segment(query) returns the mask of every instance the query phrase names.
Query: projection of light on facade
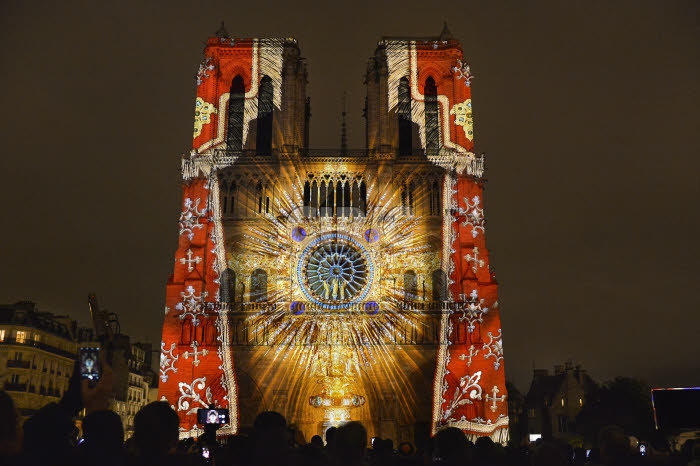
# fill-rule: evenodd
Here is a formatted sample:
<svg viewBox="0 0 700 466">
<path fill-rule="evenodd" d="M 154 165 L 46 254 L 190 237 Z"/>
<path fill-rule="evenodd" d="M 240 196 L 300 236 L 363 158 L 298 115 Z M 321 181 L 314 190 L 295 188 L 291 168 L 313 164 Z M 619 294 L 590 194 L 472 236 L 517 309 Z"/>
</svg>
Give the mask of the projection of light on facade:
<svg viewBox="0 0 700 466">
<path fill-rule="evenodd" d="M 473 76 L 462 55 L 461 45 L 445 29 L 439 38 L 383 39 L 368 62 L 366 118 L 368 147 L 364 150 L 320 151 L 308 149 L 309 110 L 306 95 L 306 69 L 295 39 L 231 39 L 224 31 L 208 41 L 198 75 L 192 151 L 182 159 L 183 192 L 175 266 L 167 286 L 159 395 L 180 414 L 182 436 L 197 435 L 195 410 L 212 404 L 230 409 L 231 423 L 219 431 L 226 434 L 246 428 L 261 410 L 278 410 L 309 437 L 349 419 L 363 421 L 371 435 L 409 441 L 448 425 L 457 426 L 473 437 L 487 435 L 503 443 L 507 438 L 506 390 L 496 281 L 490 269 L 483 206 L 483 158 L 474 154 L 471 88 Z"/>
</svg>

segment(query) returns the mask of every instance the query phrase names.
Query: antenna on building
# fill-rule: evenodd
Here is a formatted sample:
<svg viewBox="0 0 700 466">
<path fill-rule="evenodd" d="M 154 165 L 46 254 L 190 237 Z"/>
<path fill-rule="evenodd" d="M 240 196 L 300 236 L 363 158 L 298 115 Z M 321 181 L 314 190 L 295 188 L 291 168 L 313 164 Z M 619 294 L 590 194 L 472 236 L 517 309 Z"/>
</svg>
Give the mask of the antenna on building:
<svg viewBox="0 0 700 466">
<path fill-rule="evenodd" d="M 342 115 L 341 138 L 341 155 L 346 155 L 348 150 L 347 147 L 347 138 L 346 115 L 346 92 L 343 92 L 343 97 L 342 104 L 343 108 Z"/>
</svg>

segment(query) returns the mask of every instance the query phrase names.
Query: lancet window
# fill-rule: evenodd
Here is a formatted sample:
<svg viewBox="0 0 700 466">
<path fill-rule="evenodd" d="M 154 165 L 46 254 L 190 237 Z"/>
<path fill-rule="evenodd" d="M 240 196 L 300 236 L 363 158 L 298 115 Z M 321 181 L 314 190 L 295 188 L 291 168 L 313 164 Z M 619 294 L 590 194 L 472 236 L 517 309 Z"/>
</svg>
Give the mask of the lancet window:
<svg viewBox="0 0 700 466">
<path fill-rule="evenodd" d="M 260 83 L 258 98 L 257 131 L 256 138 L 256 153 L 259 155 L 271 155 L 272 151 L 272 133 L 273 111 L 273 87 L 270 77 L 264 76 Z"/>
<path fill-rule="evenodd" d="M 404 300 L 409 301 L 414 301 L 418 299 L 418 288 L 417 275 L 413 270 L 409 270 L 404 273 Z"/>
<path fill-rule="evenodd" d="M 238 75 L 233 79 L 230 90 L 228 113 L 227 140 L 227 149 L 233 151 L 241 151 L 243 146 L 243 127 L 245 99 L 245 88 L 242 76 Z"/>
<path fill-rule="evenodd" d="M 220 186 L 220 190 L 222 213 L 221 211 L 222 216 L 235 216 L 236 211 L 237 186 L 235 181 L 222 180 Z"/>
<path fill-rule="evenodd" d="M 329 177 L 320 181 L 314 180 L 309 180 L 304 183 L 303 191 L 304 215 L 309 216 L 319 215 L 325 217 L 337 216 L 342 217 L 353 217 L 365 216 L 366 206 L 366 183 L 358 177 L 353 179 L 344 175 L 340 179 L 334 180 Z"/>
<path fill-rule="evenodd" d="M 430 185 L 429 194 L 429 213 L 433 216 L 440 215 L 442 209 L 441 206 L 441 192 L 439 183 L 437 181 L 433 181 Z"/>
<path fill-rule="evenodd" d="M 411 111 L 412 113 L 409 82 L 408 78 L 404 77 L 400 79 L 398 89 L 398 106 L 397 110 L 399 121 L 398 129 L 399 133 L 399 155 L 404 156 L 412 155 L 412 126 Z"/>
<path fill-rule="evenodd" d="M 447 301 L 447 282 L 446 275 L 444 271 L 439 269 L 432 272 L 432 301 Z"/>
<path fill-rule="evenodd" d="M 255 269 L 251 275 L 250 294 L 250 300 L 253 302 L 264 302 L 268 300 L 267 293 L 267 273 L 262 269 Z"/>
<path fill-rule="evenodd" d="M 412 182 L 408 182 L 403 184 L 401 190 L 401 197 L 402 213 L 405 215 L 414 215 L 415 197 L 414 186 Z"/>
<path fill-rule="evenodd" d="M 236 299 L 235 294 L 236 296 L 235 288 L 236 290 L 236 274 L 232 269 L 228 268 L 221 273 L 220 284 L 220 298 L 221 302 L 226 303 L 233 303 Z"/>
<path fill-rule="evenodd" d="M 440 145 L 439 117 L 437 95 L 437 87 L 433 77 L 427 77 L 425 84 L 424 92 L 425 100 L 425 133 L 426 153 L 430 155 L 436 155 L 439 151 Z"/>
</svg>

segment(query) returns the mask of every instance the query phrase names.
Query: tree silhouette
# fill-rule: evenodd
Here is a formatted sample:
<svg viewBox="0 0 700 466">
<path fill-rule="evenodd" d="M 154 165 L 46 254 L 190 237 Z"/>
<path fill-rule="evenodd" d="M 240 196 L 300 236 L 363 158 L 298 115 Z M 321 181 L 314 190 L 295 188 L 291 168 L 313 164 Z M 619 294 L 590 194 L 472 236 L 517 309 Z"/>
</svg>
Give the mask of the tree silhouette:
<svg viewBox="0 0 700 466">
<path fill-rule="evenodd" d="M 593 444 L 597 444 L 597 435 L 601 428 L 610 425 L 617 425 L 623 428 L 626 434 L 636 436 L 641 439 L 648 439 L 653 432 L 653 416 L 650 392 L 645 383 L 637 379 L 625 377 L 618 377 L 613 380 L 609 381 L 598 387 L 589 394 L 583 407 L 576 418 L 576 431 Z"/>
</svg>

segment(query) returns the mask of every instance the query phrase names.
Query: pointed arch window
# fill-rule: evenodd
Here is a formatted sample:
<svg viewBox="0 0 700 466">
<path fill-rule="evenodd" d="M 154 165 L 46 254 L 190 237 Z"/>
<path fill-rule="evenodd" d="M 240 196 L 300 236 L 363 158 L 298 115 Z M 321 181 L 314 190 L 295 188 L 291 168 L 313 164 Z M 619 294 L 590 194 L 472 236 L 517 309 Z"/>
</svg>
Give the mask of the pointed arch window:
<svg viewBox="0 0 700 466">
<path fill-rule="evenodd" d="M 250 294 L 250 298 L 252 302 L 264 302 L 268 300 L 267 293 L 267 273 L 262 269 L 255 269 L 251 275 Z"/>
<path fill-rule="evenodd" d="M 319 193 L 318 184 L 316 180 L 315 179 L 311 185 L 311 197 L 310 206 L 313 208 L 318 209 L 319 207 Z"/>
<path fill-rule="evenodd" d="M 404 273 L 404 301 L 414 301 L 418 299 L 417 288 L 417 275 L 413 270 L 409 270 Z"/>
<path fill-rule="evenodd" d="M 429 193 L 429 199 L 430 215 L 435 216 L 440 215 L 441 209 L 441 195 L 439 183 L 434 180 L 430 186 Z"/>
<path fill-rule="evenodd" d="M 364 181 L 363 180 L 360 184 L 360 202 L 359 207 L 363 214 L 361 215 L 366 216 L 365 214 L 367 210 L 367 192 L 366 185 Z"/>
<path fill-rule="evenodd" d="M 440 269 L 436 269 L 432 274 L 432 301 L 447 301 L 447 281 L 445 272 Z"/>
<path fill-rule="evenodd" d="M 257 131 L 256 136 L 256 153 L 259 155 L 271 155 L 272 151 L 272 131 L 273 109 L 273 89 L 271 77 L 264 76 L 260 83 L 258 98 Z"/>
<path fill-rule="evenodd" d="M 235 272 L 232 269 L 228 268 L 221 274 L 220 285 L 220 298 L 222 302 L 227 303 L 231 303 L 235 302 L 236 276 Z"/>
<path fill-rule="evenodd" d="M 437 88 L 435 81 L 432 77 L 427 77 L 425 84 L 424 92 L 425 98 L 425 133 L 426 153 L 430 155 L 435 155 L 439 152 L 440 146 L 439 115 L 438 111 Z"/>
<path fill-rule="evenodd" d="M 309 181 L 304 182 L 303 195 L 303 205 L 306 207 L 310 206 L 311 198 L 311 190 Z"/>
<path fill-rule="evenodd" d="M 346 217 L 350 216 L 351 198 L 351 192 L 350 183 L 346 180 L 342 180 L 337 182 L 336 191 L 336 215 L 340 217 Z"/>
<path fill-rule="evenodd" d="M 414 190 L 413 183 L 409 182 L 403 184 L 401 192 L 402 212 L 405 215 L 414 215 Z"/>
<path fill-rule="evenodd" d="M 239 74 L 233 79 L 230 91 L 228 114 L 227 141 L 227 150 L 239 152 L 243 149 L 243 127 L 245 99 L 245 88 L 243 79 Z"/>
<path fill-rule="evenodd" d="M 235 205 L 237 190 L 237 186 L 235 181 L 225 181 L 225 180 L 221 182 L 221 188 L 220 190 L 222 202 L 222 210 L 221 212 L 223 217 L 229 216 L 233 216 L 235 213 L 236 205 Z"/>
<path fill-rule="evenodd" d="M 411 112 L 412 112 L 409 81 L 407 77 L 400 78 L 398 89 L 398 106 L 397 110 L 399 119 L 398 123 L 399 139 L 399 155 L 404 156 L 410 156 L 412 152 L 412 127 Z"/>
</svg>

